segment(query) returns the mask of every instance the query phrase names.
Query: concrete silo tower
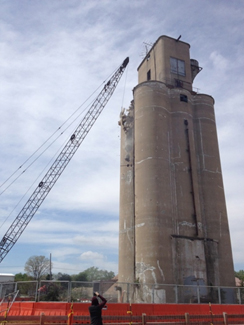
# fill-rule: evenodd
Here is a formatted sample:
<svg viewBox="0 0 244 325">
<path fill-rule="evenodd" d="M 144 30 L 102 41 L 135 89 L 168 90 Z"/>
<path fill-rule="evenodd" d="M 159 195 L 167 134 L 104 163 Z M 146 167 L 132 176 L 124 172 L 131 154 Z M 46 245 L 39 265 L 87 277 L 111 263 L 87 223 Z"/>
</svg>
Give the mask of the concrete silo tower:
<svg viewBox="0 0 244 325">
<path fill-rule="evenodd" d="M 200 70 L 197 60 L 190 60 L 190 44 L 162 35 L 155 43 L 138 68 L 138 84 L 133 91 L 134 98 L 128 111 L 122 113 L 120 118 L 121 132 L 120 228 L 119 247 L 119 282 L 135 282 L 143 284 L 143 301 L 147 302 L 168 301 L 167 292 L 161 285 L 165 284 L 215 286 L 234 286 L 234 271 L 220 160 L 214 110 L 214 100 L 211 96 L 194 92 L 192 88 L 193 79 Z M 151 288 L 152 283 L 157 294 L 152 299 Z"/>
</svg>

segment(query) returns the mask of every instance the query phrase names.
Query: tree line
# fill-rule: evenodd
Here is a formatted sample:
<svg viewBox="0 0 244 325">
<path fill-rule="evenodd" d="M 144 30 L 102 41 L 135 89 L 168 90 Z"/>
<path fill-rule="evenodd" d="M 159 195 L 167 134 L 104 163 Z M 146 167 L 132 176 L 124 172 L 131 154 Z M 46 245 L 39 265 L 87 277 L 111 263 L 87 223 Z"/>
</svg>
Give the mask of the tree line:
<svg viewBox="0 0 244 325">
<path fill-rule="evenodd" d="M 70 274 L 58 272 L 57 274 L 51 274 L 52 264 L 49 259 L 44 256 L 32 256 L 26 261 L 24 269 L 25 273 L 17 273 L 15 276 L 15 282 L 22 281 L 29 281 L 38 280 L 36 281 L 45 280 L 82 281 L 91 282 L 95 280 L 110 280 L 116 276 L 113 271 L 102 270 L 97 267 L 91 267 L 77 274 L 70 275 Z"/>
<path fill-rule="evenodd" d="M 52 267 L 52 262 L 50 266 L 50 260 L 44 256 L 31 256 L 25 264 L 25 273 L 19 273 L 15 275 L 15 282 L 19 281 L 44 280 L 82 281 L 91 282 L 95 280 L 110 280 L 115 277 L 114 271 L 101 270 L 94 266 L 76 274 L 71 275 L 66 273 L 62 273 L 60 272 L 56 274 L 51 274 L 50 270 Z M 238 270 L 240 271 L 235 271 L 235 275 L 241 282 L 241 286 L 244 286 L 244 270 Z"/>
</svg>

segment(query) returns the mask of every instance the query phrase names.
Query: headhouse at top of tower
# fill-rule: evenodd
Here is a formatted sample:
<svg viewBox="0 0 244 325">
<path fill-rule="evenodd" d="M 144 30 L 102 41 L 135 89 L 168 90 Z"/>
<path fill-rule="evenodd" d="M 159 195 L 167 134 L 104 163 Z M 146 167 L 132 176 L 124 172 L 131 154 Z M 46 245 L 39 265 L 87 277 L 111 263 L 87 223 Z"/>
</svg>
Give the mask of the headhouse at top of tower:
<svg viewBox="0 0 244 325">
<path fill-rule="evenodd" d="M 173 38 L 164 35 L 159 37 L 141 63 L 138 68 L 138 83 L 151 80 L 160 81 L 173 86 L 192 90 L 192 84 L 195 77 L 200 71 L 201 69 L 198 64 L 198 61 L 190 59 L 190 46 L 189 44 Z"/>
</svg>

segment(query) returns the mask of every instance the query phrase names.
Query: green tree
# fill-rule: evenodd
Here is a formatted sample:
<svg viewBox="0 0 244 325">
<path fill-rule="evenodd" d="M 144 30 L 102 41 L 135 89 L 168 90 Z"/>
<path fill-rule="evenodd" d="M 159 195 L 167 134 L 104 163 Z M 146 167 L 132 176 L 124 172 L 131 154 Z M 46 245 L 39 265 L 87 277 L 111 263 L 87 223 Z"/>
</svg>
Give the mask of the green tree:
<svg viewBox="0 0 244 325">
<path fill-rule="evenodd" d="M 57 280 L 66 281 L 71 281 L 71 276 L 68 274 L 59 272 L 56 277 L 57 277 Z"/>
<path fill-rule="evenodd" d="M 18 283 L 17 287 L 19 291 L 19 295 L 23 296 L 22 297 L 26 295 L 27 296 L 32 296 L 35 294 L 33 293 L 35 290 L 36 284 L 30 281 L 33 281 L 33 278 L 29 276 L 25 273 L 19 273 L 15 275 L 15 282 L 19 282 Z"/>
<path fill-rule="evenodd" d="M 46 276 L 49 273 L 50 263 L 49 259 L 44 256 L 31 256 L 27 261 L 24 269 L 28 276 L 30 276 L 39 281 L 40 280 L 42 276 Z"/>
<path fill-rule="evenodd" d="M 43 300 L 46 301 L 59 301 L 60 289 L 61 288 L 57 285 L 52 283 L 48 286 L 46 295 L 44 295 Z"/>
<path fill-rule="evenodd" d="M 105 270 L 100 270 L 96 267 L 91 267 L 87 269 L 83 272 L 87 274 L 87 281 L 92 282 L 90 281 L 99 280 L 110 280 L 115 276 L 114 272 Z"/>
<path fill-rule="evenodd" d="M 32 281 L 33 279 L 33 278 L 29 276 L 25 273 L 17 273 L 15 276 L 15 282 L 26 281 Z"/>
<path fill-rule="evenodd" d="M 241 280 L 241 286 L 244 286 L 244 270 L 239 270 L 237 273 L 235 270 L 235 276 Z"/>
<path fill-rule="evenodd" d="M 77 274 L 72 276 L 72 280 L 75 281 L 88 281 L 87 275 L 86 271 L 82 271 L 84 272 L 81 272 Z"/>
</svg>

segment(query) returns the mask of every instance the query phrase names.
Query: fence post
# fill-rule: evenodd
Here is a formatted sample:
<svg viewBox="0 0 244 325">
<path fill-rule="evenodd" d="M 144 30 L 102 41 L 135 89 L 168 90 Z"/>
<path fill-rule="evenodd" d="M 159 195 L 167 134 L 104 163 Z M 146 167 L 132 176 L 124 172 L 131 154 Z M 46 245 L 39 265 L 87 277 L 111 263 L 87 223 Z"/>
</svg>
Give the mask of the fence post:
<svg viewBox="0 0 244 325">
<path fill-rule="evenodd" d="M 190 324 L 190 318 L 189 313 L 185 313 L 185 322 L 186 324 Z"/>
<path fill-rule="evenodd" d="M 238 296 L 239 304 L 241 304 L 241 295 L 240 288 L 236 289 L 238 290 Z"/>
<path fill-rule="evenodd" d="M 42 317 L 46 314 L 42 313 L 40 315 L 40 325 L 44 325 L 44 317 Z"/>
<path fill-rule="evenodd" d="M 72 282 L 69 281 L 68 284 L 68 288 L 67 301 L 70 302 L 71 302 L 71 290 Z"/>
<path fill-rule="evenodd" d="M 200 304 L 200 292 L 198 284 L 197 286 L 197 296 L 198 304 Z"/>
<path fill-rule="evenodd" d="M 223 303 L 221 301 L 221 294 L 220 287 L 218 287 L 218 294 L 219 304 Z"/>
<path fill-rule="evenodd" d="M 178 287 L 176 284 L 175 289 L 175 302 L 177 305 L 178 301 Z"/>
<path fill-rule="evenodd" d="M 130 299 L 130 285 L 131 284 L 127 283 L 127 303 L 129 303 Z"/>
<path fill-rule="evenodd" d="M 228 314 L 225 312 L 223 312 L 224 324 L 227 325 L 228 325 Z"/>
<path fill-rule="evenodd" d="M 146 325 L 146 314 L 144 313 L 142 313 L 142 325 Z"/>
<path fill-rule="evenodd" d="M 152 302 L 154 305 L 154 283 L 152 286 Z"/>
<path fill-rule="evenodd" d="M 39 290 L 41 286 L 41 281 L 39 282 L 38 280 L 37 289 L 37 302 L 41 301 L 40 300 L 40 290 Z"/>
<path fill-rule="evenodd" d="M 38 281 L 34 282 L 36 283 L 35 294 L 35 302 L 37 302 L 38 294 Z"/>
</svg>

